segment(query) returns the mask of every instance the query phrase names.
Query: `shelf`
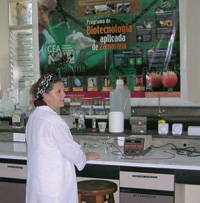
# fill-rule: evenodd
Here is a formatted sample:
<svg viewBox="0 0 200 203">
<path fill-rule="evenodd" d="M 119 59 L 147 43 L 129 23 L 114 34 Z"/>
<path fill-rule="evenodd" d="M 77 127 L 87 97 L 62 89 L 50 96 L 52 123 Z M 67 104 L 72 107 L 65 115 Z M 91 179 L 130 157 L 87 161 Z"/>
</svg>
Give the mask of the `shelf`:
<svg viewBox="0 0 200 203">
<path fill-rule="evenodd" d="M 106 115 L 85 115 L 85 118 L 88 119 L 96 118 L 97 119 L 106 119 L 109 117 Z"/>
</svg>

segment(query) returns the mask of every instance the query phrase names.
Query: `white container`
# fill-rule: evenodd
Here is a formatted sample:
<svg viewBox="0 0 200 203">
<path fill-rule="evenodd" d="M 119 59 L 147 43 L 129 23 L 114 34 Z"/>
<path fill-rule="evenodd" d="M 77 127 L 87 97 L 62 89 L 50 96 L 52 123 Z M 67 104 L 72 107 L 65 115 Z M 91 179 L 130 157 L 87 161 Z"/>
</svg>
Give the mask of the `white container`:
<svg viewBox="0 0 200 203">
<path fill-rule="evenodd" d="M 4 114 L 1 116 L 12 116 L 13 111 L 15 110 L 14 106 L 14 102 L 10 97 L 9 99 L 9 94 L 7 90 L 4 90 L 3 92 L 3 96 L 1 100 L 0 101 L 0 110 L 1 114 Z"/>
<path fill-rule="evenodd" d="M 117 80 L 116 85 L 117 85 L 115 89 L 110 92 L 110 112 L 123 112 L 124 114 L 124 118 L 126 119 L 130 117 L 131 115 L 131 104 L 130 91 L 124 88 L 124 84 L 123 80 Z"/>
<path fill-rule="evenodd" d="M 109 132 L 115 133 L 119 133 L 124 132 L 124 113 L 122 112 L 110 112 L 109 115 Z"/>
</svg>

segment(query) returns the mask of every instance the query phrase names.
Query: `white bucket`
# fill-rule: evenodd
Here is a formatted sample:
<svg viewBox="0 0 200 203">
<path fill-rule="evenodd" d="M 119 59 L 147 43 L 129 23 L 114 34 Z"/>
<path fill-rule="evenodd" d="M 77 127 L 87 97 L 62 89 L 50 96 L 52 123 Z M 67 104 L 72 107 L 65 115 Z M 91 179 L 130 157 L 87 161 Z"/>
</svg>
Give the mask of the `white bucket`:
<svg viewBox="0 0 200 203">
<path fill-rule="evenodd" d="M 109 132 L 115 133 L 119 133 L 124 132 L 124 113 L 122 112 L 110 112 L 109 115 Z"/>
</svg>

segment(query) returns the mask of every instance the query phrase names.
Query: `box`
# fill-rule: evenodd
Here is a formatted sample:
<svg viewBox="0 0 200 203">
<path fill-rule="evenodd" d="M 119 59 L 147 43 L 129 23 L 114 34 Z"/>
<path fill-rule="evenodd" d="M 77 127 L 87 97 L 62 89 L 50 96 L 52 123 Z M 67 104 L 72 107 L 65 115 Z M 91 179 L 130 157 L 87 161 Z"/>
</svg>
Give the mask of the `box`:
<svg viewBox="0 0 200 203">
<path fill-rule="evenodd" d="M 25 142 L 26 141 L 25 134 L 26 133 L 13 133 L 13 141 L 16 142 Z"/>
<path fill-rule="evenodd" d="M 200 126 L 189 126 L 188 129 L 188 136 L 200 136 Z"/>
<path fill-rule="evenodd" d="M 132 133 L 134 133 L 145 134 L 147 129 L 147 117 L 136 116 L 134 117 L 130 117 L 130 121 Z"/>
</svg>

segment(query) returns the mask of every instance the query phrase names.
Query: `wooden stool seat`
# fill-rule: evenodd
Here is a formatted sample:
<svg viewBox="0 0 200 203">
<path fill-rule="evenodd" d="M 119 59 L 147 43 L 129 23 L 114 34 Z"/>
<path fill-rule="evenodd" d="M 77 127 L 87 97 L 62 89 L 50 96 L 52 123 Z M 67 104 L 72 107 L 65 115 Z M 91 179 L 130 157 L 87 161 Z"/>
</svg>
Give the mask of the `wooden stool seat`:
<svg viewBox="0 0 200 203">
<path fill-rule="evenodd" d="M 102 203 L 106 201 L 108 201 L 108 203 L 114 203 L 114 195 L 113 195 L 117 190 L 117 184 L 114 183 L 114 182 L 102 180 L 85 180 L 87 181 L 82 181 L 78 182 L 78 191 L 79 203 L 80 203 L 83 201 L 87 203 Z"/>
</svg>

